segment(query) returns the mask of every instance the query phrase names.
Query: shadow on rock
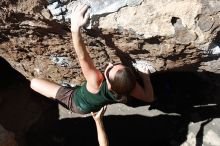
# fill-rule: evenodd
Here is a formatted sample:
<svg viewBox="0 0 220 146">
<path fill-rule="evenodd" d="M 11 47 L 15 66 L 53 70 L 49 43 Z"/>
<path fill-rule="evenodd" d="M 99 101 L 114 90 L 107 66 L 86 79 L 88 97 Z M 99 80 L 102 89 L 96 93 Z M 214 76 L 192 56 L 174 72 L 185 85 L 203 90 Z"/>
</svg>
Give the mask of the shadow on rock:
<svg viewBox="0 0 220 146">
<path fill-rule="evenodd" d="M 20 73 L 11 67 L 11 66 L 4 58 L 0 57 L 0 118 L 0 123 L 7 129 L 15 133 L 15 137 L 19 145 L 24 146 L 27 144 L 25 139 L 26 133 L 31 126 L 40 118 L 43 113 L 49 115 L 48 118 L 44 117 L 46 122 L 43 124 L 52 123 L 58 119 L 58 111 L 57 104 L 50 100 L 36 93 L 30 89 L 30 82 Z"/>
<path fill-rule="evenodd" d="M 154 103 L 150 105 L 150 109 L 157 109 L 162 111 L 166 113 L 178 113 L 183 116 L 188 117 L 190 121 L 195 122 L 201 121 L 206 119 L 220 117 L 220 102 L 219 98 L 220 94 L 219 90 L 220 88 L 220 75 L 207 72 L 202 73 L 186 72 L 165 72 L 161 73 L 156 73 L 151 76 L 151 80 L 154 88 L 155 95 L 157 99 Z"/>
<path fill-rule="evenodd" d="M 110 145 L 114 146 L 119 145 L 133 146 L 136 145 L 159 146 L 174 146 L 179 145 L 186 140 L 186 137 L 188 129 L 188 121 L 179 116 L 172 116 L 162 115 L 154 117 L 148 117 L 137 115 L 130 115 L 128 116 L 105 116 L 103 120 L 107 134 L 109 139 Z M 90 117 L 85 118 L 62 119 L 52 126 L 48 127 L 44 125 L 41 126 L 41 128 L 34 126 L 31 128 L 28 134 L 28 144 L 32 146 L 68 146 L 72 145 L 83 146 L 87 145 L 94 146 L 98 145 L 96 130 L 94 120 Z"/>
<path fill-rule="evenodd" d="M 204 74 L 184 72 L 166 72 L 164 73 L 154 73 L 151 77 L 157 99 L 150 107 L 152 109 L 157 109 L 167 113 L 178 113 L 182 116 L 161 115 L 153 117 L 147 117 L 138 115 L 122 116 L 110 116 L 104 117 L 104 122 L 109 140 L 111 145 L 128 145 L 171 146 L 179 145 L 185 141 L 187 135 L 189 122 L 195 122 L 211 118 L 219 117 L 219 91 L 219 76 L 217 75 L 208 73 Z M 44 146 L 64 146 L 75 145 L 79 146 L 90 145 L 98 145 L 95 123 L 91 117 L 85 118 L 76 118 L 59 120 L 59 113 L 56 103 L 32 91 L 29 86 L 29 81 L 17 71 L 13 69 L 7 61 L 0 57 L 0 99 L 2 99 L 0 103 L 0 123 L 7 129 L 14 132 L 19 145 Z M 198 139 L 202 136 L 199 133 Z"/>
<path fill-rule="evenodd" d="M 156 109 L 166 113 L 176 113 L 180 114 L 188 119 L 193 122 L 197 122 L 211 118 L 215 118 L 220 117 L 220 98 L 219 100 L 220 94 L 220 75 L 208 72 L 199 73 L 194 72 L 173 71 L 169 72 L 159 72 L 151 74 L 151 80 L 154 90 L 154 94 L 156 99 L 153 103 L 149 103 L 150 107 L 149 106 L 149 110 Z M 129 98 L 127 105 L 133 107 L 143 106 L 147 104 L 141 101 L 140 101 L 133 98 Z"/>
<path fill-rule="evenodd" d="M 151 79 L 154 90 L 156 101 L 151 104 L 149 108 L 151 110 L 156 109 L 166 113 L 178 113 L 183 118 L 187 121 L 192 122 L 196 122 L 205 121 L 200 125 L 200 129 L 196 135 L 196 146 L 202 146 L 203 142 L 204 127 L 209 123 L 215 118 L 220 118 L 220 98 L 219 100 L 220 94 L 220 75 L 208 72 L 197 73 L 193 72 L 181 72 L 173 71 L 171 72 L 161 72 L 155 73 L 151 75 Z M 129 98 L 128 106 L 136 107 L 145 105 L 147 104 L 132 98 Z"/>
<path fill-rule="evenodd" d="M 4 58 L 0 57 L 0 90 L 2 90 L 9 87 L 9 86 L 14 84 L 15 83 L 23 82 L 24 84 L 28 84 L 28 82 L 25 77 L 18 72 L 19 71 L 14 70 L 11 66 Z"/>
</svg>

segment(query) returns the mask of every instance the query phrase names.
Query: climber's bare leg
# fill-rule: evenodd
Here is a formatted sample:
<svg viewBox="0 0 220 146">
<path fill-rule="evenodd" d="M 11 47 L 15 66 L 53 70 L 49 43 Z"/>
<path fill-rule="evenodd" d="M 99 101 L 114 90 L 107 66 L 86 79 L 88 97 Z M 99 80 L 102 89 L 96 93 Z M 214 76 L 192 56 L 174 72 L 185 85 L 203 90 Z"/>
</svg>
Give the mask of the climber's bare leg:
<svg viewBox="0 0 220 146">
<path fill-rule="evenodd" d="M 41 94 L 49 98 L 51 98 L 55 99 L 57 92 L 61 86 L 53 82 L 47 80 L 36 78 L 35 78 L 31 80 L 31 85 L 30 85 L 32 89 Z"/>
</svg>

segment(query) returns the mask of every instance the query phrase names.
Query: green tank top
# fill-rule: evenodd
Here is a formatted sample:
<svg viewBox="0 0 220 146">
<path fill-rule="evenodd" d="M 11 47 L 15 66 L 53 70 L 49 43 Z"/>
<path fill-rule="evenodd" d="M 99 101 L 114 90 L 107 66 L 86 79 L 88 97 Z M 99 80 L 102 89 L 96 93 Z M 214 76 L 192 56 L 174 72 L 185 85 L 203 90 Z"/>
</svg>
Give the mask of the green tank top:
<svg viewBox="0 0 220 146">
<path fill-rule="evenodd" d="M 81 86 L 75 89 L 72 99 L 73 98 L 74 101 L 77 108 L 84 113 L 88 113 L 92 111 L 96 111 L 100 109 L 103 106 L 107 104 L 117 103 L 116 97 L 109 91 L 107 85 L 106 81 L 105 79 L 102 83 L 102 84 L 98 93 L 94 94 L 88 91 L 86 87 L 86 82 Z"/>
</svg>

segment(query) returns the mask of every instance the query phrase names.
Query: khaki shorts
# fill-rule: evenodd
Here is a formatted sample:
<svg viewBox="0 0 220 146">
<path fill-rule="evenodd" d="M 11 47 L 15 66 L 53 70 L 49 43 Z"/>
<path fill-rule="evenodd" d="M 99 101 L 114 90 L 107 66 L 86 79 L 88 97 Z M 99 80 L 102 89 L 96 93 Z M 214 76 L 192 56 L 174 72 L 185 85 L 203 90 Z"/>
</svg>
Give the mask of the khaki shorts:
<svg viewBox="0 0 220 146">
<path fill-rule="evenodd" d="M 55 99 L 62 105 L 68 109 L 75 113 L 84 114 L 84 113 L 79 110 L 75 104 L 73 99 L 71 98 L 75 98 L 71 95 L 73 95 L 75 90 L 78 87 L 69 87 L 61 86 L 58 90 L 56 94 L 56 98 Z"/>
</svg>

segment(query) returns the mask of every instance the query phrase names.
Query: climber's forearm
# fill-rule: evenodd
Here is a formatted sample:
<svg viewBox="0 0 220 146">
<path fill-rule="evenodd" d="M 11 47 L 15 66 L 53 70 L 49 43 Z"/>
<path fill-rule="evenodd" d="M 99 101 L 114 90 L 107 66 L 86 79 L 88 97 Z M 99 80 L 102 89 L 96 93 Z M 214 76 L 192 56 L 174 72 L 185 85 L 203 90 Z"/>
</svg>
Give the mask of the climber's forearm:
<svg viewBox="0 0 220 146">
<path fill-rule="evenodd" d="M 84 43 L 80 33 L 80 29 L 79 29 L 75 31 L 72 31 L 72 34 L 73 46 L 75 49 L 77 56 L 79 60 L 83 59 L 83 60 L 87 59 L 85 60 L 90 60 L 90 57 L 87 51 Z"/>
<path fill-rule="evenodd" d="M 109 145 L 108 138 L 106 134 L 104 126 L 102 120 L 97 120 L 95 121 L 97 130 L 98 137 L 98 141 L 100 146 L 108 146 Z"/>
</svg>

